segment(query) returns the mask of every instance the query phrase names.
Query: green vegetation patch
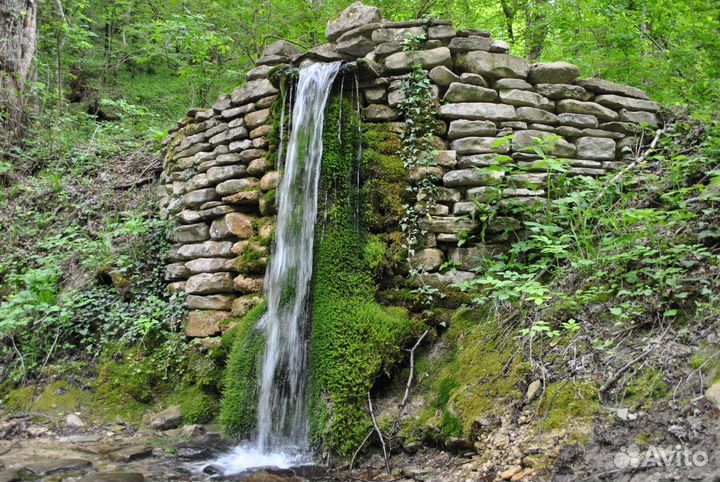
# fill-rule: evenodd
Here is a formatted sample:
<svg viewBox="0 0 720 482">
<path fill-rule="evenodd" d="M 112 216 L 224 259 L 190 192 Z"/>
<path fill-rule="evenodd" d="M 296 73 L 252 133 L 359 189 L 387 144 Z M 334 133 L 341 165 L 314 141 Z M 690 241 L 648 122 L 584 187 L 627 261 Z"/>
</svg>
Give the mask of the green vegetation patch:
<svg viewBox="0 0 720 482">
<path fill-rule="evenodd" d="M 257 321 L 262 317 L 266 310 L 266 303 L 261 303 L 246 314 L 232 330 L 233 345 L 227 364 L 223 394 L 219 420 L 224 433 L 229 436 L 240 438 L 249 437 L 254 430 L 256 423 L 257 387 L 257 377 L 259 373 L 264 341 L 262 334 L 256 328 Z"/>
</svg>

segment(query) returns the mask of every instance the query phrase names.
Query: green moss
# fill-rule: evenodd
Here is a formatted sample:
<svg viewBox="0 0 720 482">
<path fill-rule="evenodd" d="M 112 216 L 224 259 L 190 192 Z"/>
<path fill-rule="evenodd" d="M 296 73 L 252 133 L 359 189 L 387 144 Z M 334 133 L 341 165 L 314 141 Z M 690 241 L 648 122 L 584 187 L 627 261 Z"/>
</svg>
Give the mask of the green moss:
<svg viewBox="0 0 720 482">
<path fill-rule="evenodd" d="M 200 424 L 212 422 L 217 414 L 219 406 L 218 400 L 213 396 L 205 392 L 199 386 L 194 386 L 184 389 L 180 395 L 179 401 L 180 411 L 184 423 L 189 424 Z"/>
<path fill-rule="evenodd" d="M 580 382 L 576 383 L 561 381 L 548 384 L 537 409 L 538 415 L 543 417 L 541 425 L 544 430 L 548 430 L 567 427 L 571 425 L 590 421 L 593 415 L 599 412 L 601 405 L 597 393 L 597 387 L 593 384 Z"/>
<path fill-rule="evenodd" d="M 267 258 L 266 254 L 267 250 L 262 246 L 257 244 L 249 243 L 235 262 L 237 268 L 241 273 L 252 274 L 264 274 L 267 264 Z"/>
<path fill-rule="evenodd" d="M 225 382 L 219 420 L 221 426 L 224 433 L 229 436 L 240 438 L 249 436 L 255 428 L 256 416 L 257 379 L 264 342 L 262 335 L 256 328 L 256 323 L 266 311 L 266 303 L 262 303 L 248 312 L 240 321 L 235 329 L 232 351 L 229 358 L 225 376 Z"/>
<path fill-rule="evenodd" d="M 27 410 L 31 405 L 34 398 L 34 387 L 26 386 L 9 390 L 3 397 L 2 403 L 10 412 L 16 411 Z"/>
<path fill-rule="evenodd" d="M 367 396 L 377 376 L 391 367 L 401 354 L 401 347 L 413 333 L 414 326 L 403 309 L 384 309 L 373 300 L 375 290 L 369 261 L 376 261 L 378 248 L 366 233 L 362 216 L 355 207 L 360 205 L 361 192 L 354 183 L 354 175 L 357 171 L 358 120 L 349 102 L 333 97 L 326 111 L 320 199 L 327 200 L 319 210 L 324 213 L 325 226 L 317 231 L 313 294 L 309 379 L 309 406 L 311 438 L 315 445 L 340 456 L 350 455 L 364 438 L 372 422 L 366 412 Z M 341 102 L 345 103 L 342 108 L 342 126 L 338 140 L 338 122 Z"/>
<path fill-rule="evenodd" d="M 275 189 L 271 189 L 264 194 L 263 197 L 264 202 L 273 207 L 276 203 L 277 190 Z"/>
<path fill-rule="evenodd" d="M 82 396 L 77 388 L 72 386 L 65 381 L 58 381 L 47 385 L 32 404 L 32 408 L 36 411 L 44 413 L 62 412 L 65 413 L 76 411 L 79 405 L 79 400 Z"/>
<path fill-rule="evenodd" d="M 669 384 L 663 380 L 665 376 L 661 371 L 650 369 L 646 369 L 634 375 L 624 386 L 624 397 L 626 401 L 630 401 L 639 406 L 647 405 L 659 400 L 666 400 L 669 396 Z"/>
</svg>

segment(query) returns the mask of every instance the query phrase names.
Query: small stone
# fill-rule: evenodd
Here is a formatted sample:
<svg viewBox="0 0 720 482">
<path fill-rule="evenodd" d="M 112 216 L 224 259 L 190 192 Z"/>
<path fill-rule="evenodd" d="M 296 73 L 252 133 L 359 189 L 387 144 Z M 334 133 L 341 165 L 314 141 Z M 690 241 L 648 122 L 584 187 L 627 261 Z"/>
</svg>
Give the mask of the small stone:
<svg viewBox="0 0 720 482">
<path fill-rule="evenodd" d="M 109 455 L 110 460 L 117 462 L 129 462 L 142 459 L 152 455 L 153 447 L 149 446 L 135 446 L 112 452 Z M 178 408 L 178 414 L 179 412 L 179 406 Z M 179 418 L 178 420 L 178 426 L 179 424 Z"/>
<path fill-rule="evenodd" d="M 174 240 L 179 243 L 190 243 L 204 241 L 209 239 L 209 227 L 204 223 L 197 223 L 189 225 L 181 226 L 174 229 L 173 234 Z"/>
<path fill-rule="evenodd" d="M 458 82 L 460 79 L 453 71 L 448 68 L 444 66 L 438 66 L 431 69 L 428 75 L 431 80 L 437 85 L 442 87 L 446 87 L 454 82 Z"/>
<path fill-rule="evenodd" d="M 542 388 L 542 382 L 539 380 L 534 380 L 528 387 L 526 394 L 526 399 L 527 403 L 530 403 L 537 398 Z"/>
<path fill-rule="evenodd" d="M 267 161 L 265 157 L 259 157 L 261 158 L 253 159 L 249 164 L 247 170 L 248 175 L 257 176 L 261 175 L 265 173 L 267 168 Z"/>
<path fill-rule="evenodd" d="M 85 424 L 80 418 L 80 417 L 75 414 L 70 413 L 72 414 L 68 414 L 65 418 L 65 423 L 68 427 L 73 428 L 80 428 L 85 426 Z"/>
<path fill-rule="evenodd" d="M 580 128 L 594 128 L 598 127 L 598 120 L 595 116 L 591 115 L 572 113 L 562 113 L 558 115 L 558 119 L 561 124 L 568 126 Z"/>
<path fill-rule="evenodd" d="M 434 271 L 440 268 L 440 267 L 444 261 L 444 254 L 442 250 L 434 248 L 427 248 L 419 251 L 413 256 L 410 262 L 414 268 L 429 271 Z"/>
<path fill-rule="evenodd" d="M 233 302 L 231 311 L 234 316 L 240 318 L 244 316 L 253 308 L 262 302 L 262 297 L 255 295 L 246 295 L 237 297 Z"/>
</svg>

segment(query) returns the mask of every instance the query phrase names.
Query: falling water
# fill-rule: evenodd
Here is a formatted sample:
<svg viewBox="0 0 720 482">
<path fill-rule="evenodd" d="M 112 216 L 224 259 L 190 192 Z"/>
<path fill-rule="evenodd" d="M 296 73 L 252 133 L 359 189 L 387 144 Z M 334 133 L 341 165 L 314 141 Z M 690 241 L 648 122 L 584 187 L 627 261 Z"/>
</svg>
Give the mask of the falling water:
<svg viewBox="0 0 720 482">
<path fill-rule="evenodd" d="M 308 296 L 312 274 L 314 230 L 317 212 L 319 178 L 323 146 L 322 135 L 325 106 L 333 83 L 340 66 L 340 62 L 326 64 L 316 63 L 300 71 L 283 174 L 278 190 L 278 208 L 275 245 L 265 282 L 268 310 L 258 326 L 265 332 L 265 348 L 259 385 L 258 406 L 258 432 L 257 447 L 262 452 L 283 447 L 306 448 L 307 424 L 305 404 L 306 330 L 308 314 Z"/>
</svg>

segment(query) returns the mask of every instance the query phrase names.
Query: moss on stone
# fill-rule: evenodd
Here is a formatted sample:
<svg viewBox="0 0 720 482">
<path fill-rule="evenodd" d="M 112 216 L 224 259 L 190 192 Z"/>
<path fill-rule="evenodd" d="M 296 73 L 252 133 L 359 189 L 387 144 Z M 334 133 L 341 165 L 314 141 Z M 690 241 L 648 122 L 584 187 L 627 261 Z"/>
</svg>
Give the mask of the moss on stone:
<svg viewBox="0 0 720 482">
<path fill-rule="evenodd" d="M 401 348 L 417 327 L 412 323 L 404 309 L 396 308 L 385 309 L 375 302 L 370 260 L 376 260 L 376 255 L 368 256 L 366 250 L 376 251 L 377 246 L 368 248 L 374 242 L 367 234 L 360 209 L 361 191 L 354 181 L 357 170 L 358 120 L 349 101 L 333 97 L 328 105 L 325 121 L 320 200 L 326 200 L 319 210 L 325 226 L 316 230 L 315 279 L 313 289 L 312 322 L 309 374 L 309 406 L 311 438 L 315 445 L 340 456 L 349 456 L 363 439 L 372 422 L 366 412 L 367 396 L 379 374 L 388 370 L 401 355 Z M 343 113 L 341 127 L 338 122 L 341 104 Z"/>
<path fill-rule="evenodd" d="M 265 273 L 267 262 L 266 249 L 261 249 L 261 245 L 250 242 L 246 247 L 240 256 L 236 259 L 235 264 L 236 268 L 242 273 L 251 274 L 261 274 Z"/>
<path fill-rule="evenodd" d="M 582 382 L 574 383 L 567 381 L 549 383 L 537 409 L 537 415 L 542 416 L 541 425 L 544 430 L 563 428 L 573 424 L 590 421 L 592 416 L 598 412 L 600 408 L 596 385 Z"/>
<path fill-rule="evenodd" d="M 201 424 L 208 423 L 214 420 L 218 412 L 219 404 L 217 398 L 207 393 L 198 386 L 192 386 L 183 390 L 179 398 L 180 413 L 185 424 Z"/>
<path fill-rule="evenodd" d="M 234 339 L 226 370 L 222 401 L 219 419 L 223 432 L 228 436 L 239 438 L 249 437 L 255 429 L 256 421 L 257 377 L 260 367 L 260 359 L 264 345 L 264 340 L 261 333 L 256 328 L 257 321 L 262 317 L 266 310 L 266 303 L 261 303 L 246 314 L 234 329 Z"/>
</svg>

